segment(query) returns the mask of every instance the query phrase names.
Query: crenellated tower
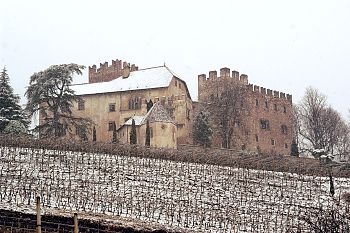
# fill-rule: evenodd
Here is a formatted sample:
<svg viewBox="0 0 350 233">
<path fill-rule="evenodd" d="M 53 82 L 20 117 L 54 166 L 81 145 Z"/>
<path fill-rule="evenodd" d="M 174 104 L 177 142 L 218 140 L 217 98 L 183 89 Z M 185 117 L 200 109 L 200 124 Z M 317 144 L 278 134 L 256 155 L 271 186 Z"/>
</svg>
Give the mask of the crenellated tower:
<svg viewBox="0 0 350 233">
<path fill-rule="evenodd" d="M 123 74 L 123 70 L 126 66 L 130 66 L 130 72 L 138 70 L 138 66 L 135 66 L 135 64 L 130 65 L 126 62 L 121 60 L 115 59 L 117 60 L 112 60 L 112 63 L 109 67 L 108 62 L 102 63 L 100 63 L 100 67 L 98 68 L 97 69 L 96 65 L 89 66 L 89 83 L 103 82 L 110 81 L 117 78 L 122 76 Z"/>
</svg>

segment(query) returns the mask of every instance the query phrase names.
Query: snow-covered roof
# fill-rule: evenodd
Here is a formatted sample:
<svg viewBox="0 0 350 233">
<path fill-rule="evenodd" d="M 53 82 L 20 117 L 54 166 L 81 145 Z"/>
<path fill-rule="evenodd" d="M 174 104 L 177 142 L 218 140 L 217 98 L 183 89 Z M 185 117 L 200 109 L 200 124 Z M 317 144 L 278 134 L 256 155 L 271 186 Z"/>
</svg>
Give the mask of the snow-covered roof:
<svg viewBox="0 0 350 233">
<path fill-rule="evenodd" d="M 159 66 L 157 67 L 149 68 L 131 72 L 128 78 L 119 77 L 113 80 L 107 82 L 93 83 L 77 84 L 71 86 L 74 91 L 76 95 L 84 95 L 102 93 L 117 92 L 135 90 L 155 88 L 168 87 L 173 77 L 176 76 L 172 71 L 165 66 Z"/>
<path fill-rule="evenodd" d="M 135 125 L 141 125 L 143 124 L 144 116 L 134 116 L 132 117 L 125 122 L 124 125 L 132 125 L 132 119 L 136 120 L 135 121 Z"/>
<path fill-rule="evenodd" d="M 146 115 L 142 116 L 134 116 L 127 120 L 118 130 L 122 128 L 123 126 L 128 125 L 132 125 L 132 119 L 136 120 L 135 121 L 135 125 L 138 126 L 145 124 L 146 124 L 147 120 L 151 123 L 154 122 L 164 122 L 171 123 L 175 124 L 171 117 L 170 117 L 168 113 L 162 105 L 158 102 L 156 102 L 148 112 Z"/>
</svg>

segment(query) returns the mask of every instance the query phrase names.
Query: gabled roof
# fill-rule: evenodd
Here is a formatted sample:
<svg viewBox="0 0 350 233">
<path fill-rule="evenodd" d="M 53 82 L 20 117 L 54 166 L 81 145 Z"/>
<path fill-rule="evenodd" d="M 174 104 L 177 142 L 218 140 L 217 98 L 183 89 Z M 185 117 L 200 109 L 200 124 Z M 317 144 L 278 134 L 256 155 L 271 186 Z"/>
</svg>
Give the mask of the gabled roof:
<svg viewBox="0 0 350 233">
<path fill-rule="evenodd" d="M 148 120 L 150 123 L 155 122 L 161 122 L 174 123 L 174 122 L 164 107 L 158 102 L 156 102 L 145 116 L 144 118 L 144 122 L 146 122 Z"/>
<path fill-rule="evenodd" d="M 132 117 L 123 124 L 118 130 L 122 128 L 123 126 L 128 125 L 128 126 L 132 125 L 132 121 L 133 119 L 135 120 L 135 124 L 136 126 L 140 126 L 144 124 L 146 124 L 147 121 L 149 121 L 149 123 L 158 122 L 162 122 L 171 123 L 175 124 L 175 123 L 169 115 L 165 108 L 158 102 L 156 102 L 148 112 L 146 115 L 142 116 L 134 116 Z"/>
<path fill-rule="evenodd" d="M 154 67 L 131 72 L 128 78 L 119 77 L 113 80 L 107 82 L 93 83 L 77 84 L 70 86 L 75 92 L 76 95 L 85 95 L 103 93 L 120 92 L 133 90 L 150 89 L 155 88 L 168 87 L 173 77 L 177 77 L 178 78 L 176 74 L 171 71 L 168 67 L 163 66 Z"/>
</svg>

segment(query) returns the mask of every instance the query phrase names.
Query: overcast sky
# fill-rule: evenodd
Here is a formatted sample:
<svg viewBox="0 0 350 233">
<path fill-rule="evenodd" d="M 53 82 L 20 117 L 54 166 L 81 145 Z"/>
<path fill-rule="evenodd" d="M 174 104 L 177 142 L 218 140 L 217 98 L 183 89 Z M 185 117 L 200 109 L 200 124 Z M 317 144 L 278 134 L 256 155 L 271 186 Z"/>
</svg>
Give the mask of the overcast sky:
<svg viewBox="0 0 350 233">
<path fill-rule="evenodd" d="M 45 1 L 29 1 L 1 0 L 0 27 L 0 67 L 6 66 L 15 92 L 23 96 L 31 75 L 54 64 L 75 63 L 87 66 L 117 59 L 126 60 L 143 68 L 160 65 L 164 63 L 187 82 L 193 99 L 197 100 L 197 78 L 199 74 L 226 67 L 237 70 L 248 75 L 250 83 L 292 94 L 294 102 L 298 102 L 303 95 L 306 87 L 313 86 L 328 96 L 328 101 L 347 118 L 350 105 L 350 1 L 296 0 L 292 1 L 270 0 L 243 0 L 187 1 L 183 0 L 163 1 L 142 0 L 106 1 L 79 1 L 75 0 Z M 84 76 L 77 78 L 74 82 L 87 82 L 87 71 Z"/>
</svg>

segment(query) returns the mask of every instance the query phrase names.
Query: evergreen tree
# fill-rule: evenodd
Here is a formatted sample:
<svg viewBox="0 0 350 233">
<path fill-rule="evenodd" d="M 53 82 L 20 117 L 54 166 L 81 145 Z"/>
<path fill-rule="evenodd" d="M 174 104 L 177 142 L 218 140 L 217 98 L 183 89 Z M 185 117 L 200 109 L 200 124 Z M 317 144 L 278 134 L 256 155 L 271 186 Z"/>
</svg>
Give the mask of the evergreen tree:
<svg viewBox="0 0 350 233">
<path fill-rule="evenodd" d="M 153 105 L 153 101 L 151 100 L 147 102 L 147 112 L 151 109 Z"/>
<path fill-rule="evenodd" d="M 150 129 L 149 122 L 147 119 L 146 128 L 146 137 L 145 146 L 150 147 Z"/>
<path fill-rule="evenodd" d="M 35 114 L 39 111 L 41 119 L 44 120 L 34 130 L 39 132 L 41 137 L 46 137 L 50 136 L 55 137 L 63 137 L 68 133 L 72 134 L 72 129 L 76 127 L 80 129 L 82 139 L 86 139 L 89 130 L 92 123 L 90 119 L 81 117 L 73 116 L 72 111 L 73 103 L 81 99 L 75 95 L 74 90 L 71 89 L 71 85 L 73 81 L 73 75 L 76 74 L 81 75 L 84 68 L 84 66 L 73 64 L 62 64 L 60 65 L 54 65 L 45 70 L 33 74 L 30 78 L 30 82 L 26 92 L 26 95 L 28 100 L 26 108 L 31 116 Z"/>
<path fill-rule="evenodd" d="M 294 138 L 291 145 L 291 155 L 294 156 L 299 156 L 299 151 L 298 146 Z"/>
<path fill-rule="evenodd" d="M 130 144 L 136 144 L 137 142 L 136 128 L 135 121 L 136 120 L 132 119 L 132 123 L 130 135 Z"/>
<path fill-rule="evenodd" d="M 193 139 L 195 144 L 198 144 L 202 146 L 209 147 L 211 146 L 211 142 L 212 130 L 210 126 L 209 121 L 208 115 L 203 112 L 204 111 L 200 111 L 198 115 L 196 117 L 193 124 Z"/>
<path fill-rule="evenodd" d="M 22 131 L 24 126 L 25 132 L 29 124 L 28 118 L 19 104 L 19 96 L 13 93 L 13 88 L 10 86 L 9 79 L 6 68 L 4 67 L 0 75 L 0 133 L 4 132 L 4 131 L 8 124 L 12 121 L 17 121 L 17 123 L 12 122 L 11 124 L 21 125 Z M 7 130 L 7 132 L 14 128 L 10 126 Z"/>
<path fill-rule="evenodd" d="M 93 140 L 95 143 L 97 139 L 96 136 L 96 129 L 94 125 L 93 130 Z"/>
<path fill-rule="evenodd" d="M 112 135 L 112 143 L 116 143 L 117 141 L 117 132 L 116 127 L 114 127 Z"/>
</svg>

